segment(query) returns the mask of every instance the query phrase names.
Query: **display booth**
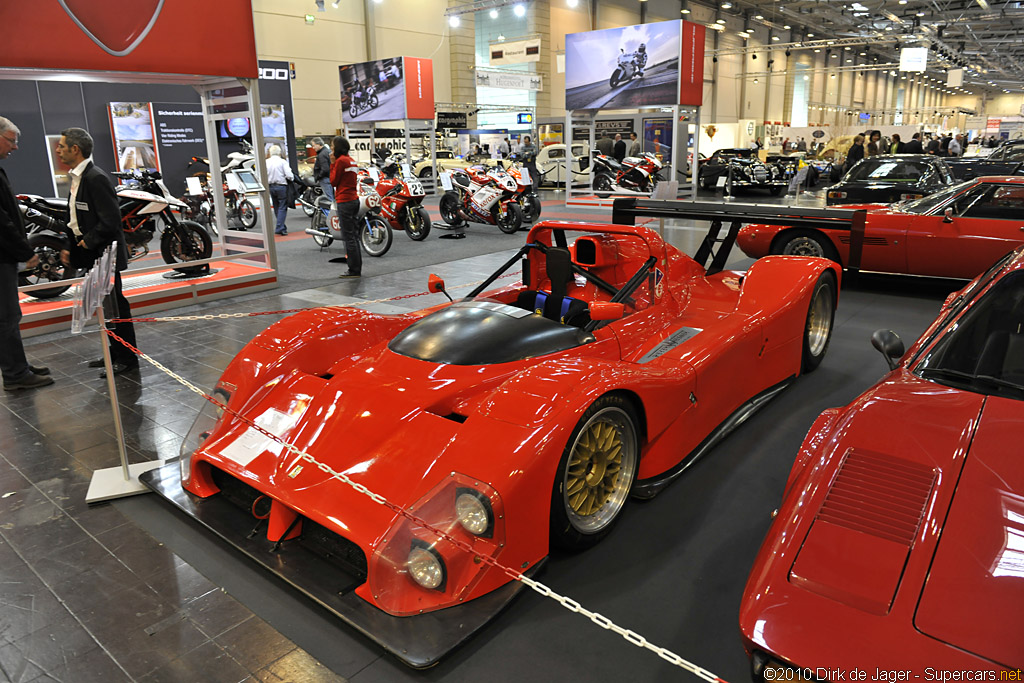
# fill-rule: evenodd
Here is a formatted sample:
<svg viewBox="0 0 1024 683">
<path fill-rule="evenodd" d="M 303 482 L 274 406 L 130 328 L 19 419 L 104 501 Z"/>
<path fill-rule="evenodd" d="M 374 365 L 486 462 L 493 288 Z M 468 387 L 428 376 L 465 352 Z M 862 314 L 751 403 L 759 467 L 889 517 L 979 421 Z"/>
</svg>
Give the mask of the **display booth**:
<svg viewBox="0 0 1024 683">
<path fill-rule="evenodd" d="M 207 158 L 220 160 L 217 125 L 229 119 L 261 117 L 258 72 L 250 2 L 211 6 L 198 0 L 180 0 L 176 3 L 160 4 L 143 18 L 143 10 L 123 12 L 115 6 L 101 3 L 75 10 L 62 3 L 35 5 L 8 3 L 0 11 L 0 20 L 19 29 L 7 38 L 0 79 L 9 82 L 9 91 L 25 90 L 25 96 L 5 102 L 5 113 L 21 130 L 20 153 L 4 165 L 16 191 L 22 191 L 28 179 L 39 175 L 40 159 L 51 160 L 41 173 L 48 185 L 54 178 L 52 149 L 63 128 L 75 126 L 91 129 L 98 144 L 94 155 L 104 170 L 113 171 L 125 164 L 144 163 L 157 138 L 133 140 L 119 139 L 112 117 L 138 113 L 137 120 L 153 128 L 154 113 L 172 110 L 148 107 L 144 112 L 112 98 L 105 99 L 103 123 L 89 117 L 89 108 L 76 115 L 69 103 L 61 103 L 59 89 L 68 81 L 103 84 L 155 84 L 192 86 L 199 94 Z M 213 192 L 218 233 L 212 258 L 187 262 L 191 270 L 203 270 L 199 275 L 182 276 L 168 263 L 124 272 L 124 291 L 136 315 L 274 287 L 278 281 L 270 212 L 261 210 L 253 230 L 243 231 L 229 228 L 223 193 Z M 54 287 L 52 282 L 21 287 L 23 335 L 28 336 L 67 328 L 72 318 L 70 296 L 42 299 L 33 297 L 31 292 Z M 47 91 L 57 114 L 43 117 L 43 95 L 37 83 L 55 84 Z M 115 163 L 104 163 L 102 144 L 108 133 L 116 142 Z M 210 167 L 212 187 L 222 187 L 220 167 L 216 160 Z M 264 149 L 262 126 L 251 126 L 255 149 Z M 258 177 L 267 177 L 262 153 L 254 156 Z M 256 190 L 262 206 L 271 206 L 268 189 Z M 75 285 L 81 280 L 63 280 L 60 285 Z M 57 44 L 51 38 L 57 33 L 63 37 Z M 195 16 L 206 17 L 197 25 Z"/>
<path fill-rule="evenodd" d="M 657 192 L 677 198 L 680 161 L 685 162 L 688 151 L 688 125 L 692 117 L 699 122 L 703 92 L 704 26 L 677 20 L 566 35 L 566 94 L 565 139 L 574 140 L 576 129 L 585 129 L 593 160 L 590 164 L 590 186 L 585 189 L 574 188 L 571 182 L 566 187 L 566 206 L 610 206 L 616 196 L 650 196 L 657 188 L 652 179 L 657 172 L 668 184 Z M 620 161 L 600 159 L 596 154 L 598 113 L 638 111 L 671 115 L 671 125 L 661 127 L 676 144 L 659 137 L 657 145 L 672 148 L 657 161 L 654 151 Z M 572 145 L 566 148 L 566 167 L 574 167 Z M 699 159 L 699 137 L 695 135 L 692 156 Z M 682 116 L 683 107 L 696 108 L 692 115 Z M 694 172 L 690 192 L 696 192 L 696 176 Z M 687 122 L 679 127 L 681 117 Z"/>
</svg>

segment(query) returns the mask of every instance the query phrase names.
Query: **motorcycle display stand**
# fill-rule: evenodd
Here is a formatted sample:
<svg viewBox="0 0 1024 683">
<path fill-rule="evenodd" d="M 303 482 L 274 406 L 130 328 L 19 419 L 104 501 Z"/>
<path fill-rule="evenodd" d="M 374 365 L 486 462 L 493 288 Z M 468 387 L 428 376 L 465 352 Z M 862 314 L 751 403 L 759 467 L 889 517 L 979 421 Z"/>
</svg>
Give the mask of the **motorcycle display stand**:
<svg viewBox="0 0 1024 683">
<path fill-rule="evenodd" d="M 670 107 L 640 107 L 627 111 L 652 112 L 670 116 L 674 124 L 670 163 L 666 166 L 668 170 L 666 182 L 677 181 L 681 162 L 690 151 L 687 141 L 690 121 L 680 122 L 681 112 L 695 110 L 693 121 L 696 125 L 691 159 L 699 159 L 699 139 L 701 107 L 685 107 L 674 105 Z M 594 178 L 593 172 L 594 164 L 590 163 L 590 180 L 586 189 L 581 189 L 568 182 L 565 191 L 565 206 L 570 207 L 611 207 L 617 197 L 649 197 L 649 194 L 622 189 L 614 189 L 610 192 L 599 195 L 592 189 Z M 618 113 L 610 110 L 567 110 L 562 138 L 567 141 L 565 155 L 567 168 L 572 168 L 575 160 L 572 151 L 573 131 L 579 128 L 586 128 L 588 135 L 589 148 L 593 156 L 597 149 L 596 123 L 598 114 L 606 115 Z M 691 193 L 681 192 L 681 196 L 696 196 L 697 186 L 697 169 L 695 160 L 691 172 Z"/>
</svg>

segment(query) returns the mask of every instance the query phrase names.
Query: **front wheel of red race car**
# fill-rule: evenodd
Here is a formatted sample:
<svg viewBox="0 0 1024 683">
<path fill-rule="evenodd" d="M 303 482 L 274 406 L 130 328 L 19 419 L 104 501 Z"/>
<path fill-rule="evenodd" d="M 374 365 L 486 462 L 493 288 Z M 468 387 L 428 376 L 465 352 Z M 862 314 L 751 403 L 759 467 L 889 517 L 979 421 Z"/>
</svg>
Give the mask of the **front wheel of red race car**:
<svg viewBox="0 0 1024 683">
<path fill-rule="evenodd" d="M 803 344 L 802 366 L 803 372 L 810 372 L 817 368 L 823 359 L 829 346 L 834 319 L 837 287 L 835 275 L 830 271 L 825 271 L 819 277 L 811 297 L 805 329 Z"/>
<path fill-rule="evenodd" d="M 639 436 L 638 422 L 633 407 L 621 396 L 609 394 L 595 401 L 581 417 L 571 435 L 558 466 L 554 483 L 551 512 L 551 541 L 553 545 L 568 550 L 581 550 L 595 544 L 608 534 L 625 505 L 636 475 L 639 457 Z"/>
</svg>

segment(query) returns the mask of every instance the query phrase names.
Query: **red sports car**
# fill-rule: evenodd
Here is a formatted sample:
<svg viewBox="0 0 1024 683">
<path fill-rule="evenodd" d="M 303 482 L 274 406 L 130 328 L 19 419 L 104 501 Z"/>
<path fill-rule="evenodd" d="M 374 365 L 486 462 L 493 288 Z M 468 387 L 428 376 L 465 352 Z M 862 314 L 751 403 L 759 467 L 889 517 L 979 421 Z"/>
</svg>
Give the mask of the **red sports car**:
<svg viewBox="0 0 1024 683">
<path fill-rule="evenodd" d="M 463 299 L 411 314 L 381 315 L 354 308 L 315 309 L 282 320 L 255 337 L 229 365 L 214 390 L 230 409 L 416 517 L 416 522 L 351 487 L 230 413 L 204 410 L 184 443 L 179 467 L 161 469 L 149 478 L 153 488 L 414 667 L 428 666 L 479 628 L 509 601 L 521 585 L 485 560 L 530 574 L 545 560 L 552 544 L 573 550 L 591 545 L 608 533 L 630 496 L 650 497 L 745 417 L 799 374 L 817 367 L 829 343 L 841 269 L 826 259 L 775 257 L 758 261 L 745 273 L 726 271 L 711 274 L 645 227 L 544 222 L 531 229 L 525 247 Z M 487 292 L 504 272 L 521 263 L 522 281 Z M 423 525 L 423 521 L 466 546 L 462 548 Z"/>
<path fill-rule="evenodd" d="M 824 229 L 817 230 L 789 228 L 782 226 L 746 225 L 740 231 L 736 242 L 746 255 L 756 258 L 770 254 L 825 256 L 848 267 L 855 265 L 864 270 L 970 279 L 982 272 L 996 259 L 1024 241 L 1024 176 L 999 177 L 989 176 L 964 182 L 923 198 L 889 205 L 859 205 L 843 207 L 869 209 L 858 263 L 851 263 L 851 240 L 856 237 L 848 230 Z"/>
<path fill-rule="evenodd" d="M 947 300 L 938 317 L 907 353 L 893 332 L 877 331 L 871 342 L 886 355 L 892 371 L 849 405 L 822 413 L 805 438 L 788 479 L 781 506 L 752 569 L 741 604 L 740 626 L 756 680 L 924 680 L 1016 681 L 998 677 L 997 669 L 1020 670 L 1024 661 L 1024 469 L 1020 441 L 1024 418 L 1024 248 L 1018 248 Z M 864 678 L 850 677 L 855 668 L 866 673 Z"/>
</svg>

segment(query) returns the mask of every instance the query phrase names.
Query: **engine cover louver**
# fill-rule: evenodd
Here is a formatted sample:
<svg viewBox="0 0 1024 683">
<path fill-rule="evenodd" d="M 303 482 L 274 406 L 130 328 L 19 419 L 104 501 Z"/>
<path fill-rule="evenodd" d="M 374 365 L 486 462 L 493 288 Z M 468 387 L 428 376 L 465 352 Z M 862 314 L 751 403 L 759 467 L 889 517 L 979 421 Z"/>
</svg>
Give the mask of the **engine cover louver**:
<svg viewBox="0 0 1024 683">
<path fill-rule="evenodd" d="M 883 237 L 875 237 L 863 236 L 863 244 L 873 246 L 886 246 L 889 242 Z M 840 242 L 844 244 L 849 244 L 851 241 L 851 235 L 839 235 Z"/>
</svg>

